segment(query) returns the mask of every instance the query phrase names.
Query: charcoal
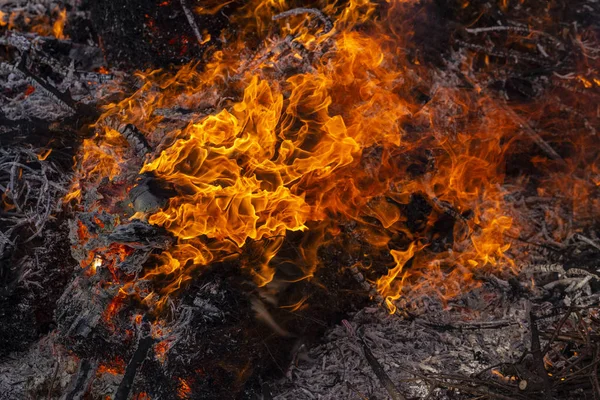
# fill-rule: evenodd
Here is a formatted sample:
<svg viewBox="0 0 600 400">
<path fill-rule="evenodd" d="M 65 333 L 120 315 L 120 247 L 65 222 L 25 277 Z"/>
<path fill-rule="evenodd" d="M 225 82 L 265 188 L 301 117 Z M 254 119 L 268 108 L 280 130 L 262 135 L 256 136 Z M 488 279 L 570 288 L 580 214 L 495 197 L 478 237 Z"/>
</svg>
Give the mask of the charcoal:
<svg viewBox="0 0 600 400">
<path fill-rule="evenodd" d="M 122 134 L 128 142 L 130 146 L 134 149 L 135 153 L 142 157 L 152 151 L 145 137 L 135 126 L 131 124 L 127 124 L 122 131 Z"/>
<path fill-rule="evenodd" d="M 134 248 L 145 248 L 149 247 L 156 248 L 163 248 L 171 241 L 167 235 L 160 229 L 156 227 L 140 221 L 133 221 L 130 223 L 117 226 L 113 231 L 106 236 L 106 243 L 118 243 L 127 244 Z"/>
</svg>

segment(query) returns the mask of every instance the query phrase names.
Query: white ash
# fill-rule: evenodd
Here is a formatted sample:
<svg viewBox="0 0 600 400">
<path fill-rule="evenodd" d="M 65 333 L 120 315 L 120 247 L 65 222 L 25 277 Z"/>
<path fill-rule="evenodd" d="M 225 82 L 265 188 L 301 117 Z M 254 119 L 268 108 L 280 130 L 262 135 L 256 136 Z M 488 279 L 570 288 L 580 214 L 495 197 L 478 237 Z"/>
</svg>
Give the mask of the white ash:
<svg viewBox="0 0 600 400">
<path fill-rule="evenodd" d="M 420 374 L 455 373 L 469 376 L 501 362 L 515 362 L 528 347 L 529 341 L 526 300 L 520 299 L 513 302 L 497 291 L 487 287 L 465 295 L 460 299 L 473 308 L 465 308 L 455 305 L 446 310 L 438 303 L 431 301 L 426 311 L 420 310 L 422 316 L 411 321 L 395 315 L 390 315 L 379 307 L 363 309 L 355 315 L 350 322 L 353 327 L 364 339 L 390 378 L 407 398 L 413 396 L 423 398 L 428 394 L 429 389 L 426 383 L 416 378 L 410 371 Z M 288 369 L 287 378 L 277 383 L 273 389 L 274 399 L 332 399 L 357 398 L 356 390 L 369 399 L 387 399 L 388 394 L 371 369 L 360 347 L 342 325 L 338 325 L 323 338 L 324 343 L 297 357 L 297 362 Z M 498 328 L 488 329 L 485 324 L 498 323 Z M 494 303 L 488 302 L 489 297 L 494 297 Z M 444 324 L 449 327 L 444 331 Z"/>
<path fill-rule="evenodd" d="M 67 388 L 77 371 L 79 360 L 65 349 L 54 342 L 54 337 L 50 334 L 31 346 L 27 352 L 9 355 L 0 365 L 0 398 L 7 399 L 28 399 L 39 398 L 58 399 Z"/>
</svg>

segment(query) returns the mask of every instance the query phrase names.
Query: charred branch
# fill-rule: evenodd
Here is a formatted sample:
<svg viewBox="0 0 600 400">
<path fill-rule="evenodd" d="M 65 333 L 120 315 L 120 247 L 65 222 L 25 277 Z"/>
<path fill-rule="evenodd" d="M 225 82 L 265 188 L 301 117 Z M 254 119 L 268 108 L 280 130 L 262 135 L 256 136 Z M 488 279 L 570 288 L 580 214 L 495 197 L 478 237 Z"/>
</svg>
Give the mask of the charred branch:
<svg viewBox="0 0 600 400">
<path fill-rule="evenodd" d="M 204 45 L 205 41 L 198 27 L 194 18 L 194 14 L 191 11 L 186 4 L 186 0 L 180 0 L 180 3 L 185 15 L 187 20 L 195 35 L 199 45 Z"/>
<path fill-rule="evenodd" d="M 127 400 L 134 382 L 134 380 L 138 370 L 144 362 L 151 347 L 154 341 L 150 334 L 150 326 L 148 322 L 144 321 L 141 328 L 137 347 L 125 370 L 123 378 L 115 394 L 114 399 L 117 400 Z"/>
<path fill-rule="evenodd" d="M 146 139 L 145 135 L 138 130 L 133 124 L 127 124 L 121 131 L 121 133 L 138 156 L 142 157 L 151 152 L 151 148 Z"/>
</svg>

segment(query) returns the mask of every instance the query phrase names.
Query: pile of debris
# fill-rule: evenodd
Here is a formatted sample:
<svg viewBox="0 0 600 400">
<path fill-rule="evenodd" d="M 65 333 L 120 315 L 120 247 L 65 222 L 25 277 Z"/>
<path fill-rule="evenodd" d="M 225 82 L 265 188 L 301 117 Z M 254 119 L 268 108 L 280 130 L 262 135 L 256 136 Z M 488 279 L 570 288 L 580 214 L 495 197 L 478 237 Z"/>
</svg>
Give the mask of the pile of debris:
<svg viewBox="0 0 600 400">
<path fill-rule="evenodd" d="M 0 191 L 0 358 L 0 391 L 10 398 L 105 399 L 204 398 L 322 399 L 495 398 L 599 398 L 600 225 L 600 159 L 594 149 L 600 92 L 598 24 L 600 8 L 594 1 L 470 2 L 401 1 L 315 2 L 314 8 L 290 2 L 95 1 L 9 1 L 0 6 Z"/>
</svg>

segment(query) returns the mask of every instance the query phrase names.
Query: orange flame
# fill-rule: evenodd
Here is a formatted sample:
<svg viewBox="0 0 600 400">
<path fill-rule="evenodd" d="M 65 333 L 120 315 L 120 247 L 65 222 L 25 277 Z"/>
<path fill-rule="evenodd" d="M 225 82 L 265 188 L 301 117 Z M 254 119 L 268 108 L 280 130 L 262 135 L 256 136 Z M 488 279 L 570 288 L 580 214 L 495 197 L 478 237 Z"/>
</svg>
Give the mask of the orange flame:
<svg viewBox="0 0 600 400">
<path fill-rule="evenodd" d="M 59 11 L 58 16 L 56 20 L 53 25 L 52 30 L 54 36 L 58 39 L 63 39 L 65 38 L 64 31 L 64 27 L 67 19 L 66 10 L 67 9 L 63 9 Z"/>
<path fill-rule="evenodd" d="M 77 182 L 65 199 L 78 198 L 90 188 L 137 172 L 150 175 L 173 188 L 175 193 L 164 207 L 147 215 L 148 223 L 166 228 L 178 241 L 175 245 L 152 260 L 156 263 L 145 268 L 140 280 L 160 282 L 153 290 L 139 289 L 134 282 L 124 282 L 119 295 L 138 295 L 143 303 L 160 309 L 170 296 L 188 282 L 198 268 L 234 256 L 260 287 L 274 280 L 280 250 L 287 235 L 293 232 L 303 233 L 297 263 L 304 279 L 310 279 L 319 265 L 318 249 L 340 234 L 344 225 L 352 226 L 352 234 L 366 242 L 368 256 L 387 263 L 388 270 L 376 274 L 375 286 L 392 313 L 399 299 L 435 293 L 445 301 L 478 285 L 475 274 L 494 272 L 517 272 L 507 235 L 515 236 L 525 225 L 506 198 L 511 193 L 505 182 L 506 154 L 522 143 L 522 124 L 515 120 L 515 112 L 489 97 L 477 84 L 473 90 L 432 84 L 440 79 L 404 53 L 404 40 L 392 14 L 380 22 L 375 1 L 323 2 L 322 12 L 336 22 L 329 26 L 314 15 L 295 15 L 273 22 L 273 16 L 290 8 L 285 0 L 252 0 L 231 18 L 235 25 L 247 27 L 236 37 L 223 37 L 225 48 L 213 51 L 201 70 L 198 62 L 181 67 L 176 73 L 149 71 L 137 73 L 141 84 L 136 92 L 118 103 L 109 104 L 96 124 L 97 136 L 85 141 L 78 157 Z M 592 213 L 589 201 L 600 181 L 600 159 L 581 154 L 566 164 L 572 176 L 541 178 L 540 189 L 550 193 L 569 192 L 573 199 L 572 209 L 581 216 Z M 138 172 L 129 164 L 131 148 L 114 127 L 133 123 L 157 151 L 146 158 Z M 170 124 L 161 113 L 174 108 L 193 110 L 217 109 L 212 113 L 191 113 L 189 124 Z M 248 45 L 273 28 L 274 23 L 281 31 L 280 37 L 256 44 L 265 51 L 249 54 Z M 227 3 L 209 2 L 196 12 L 211 15 Z M 390 13 L 401 13 L 406 1 L 388 2 Z M 278 62 L 288 51 L 293 55 L 285 63 L 291 72 L 282 70 Z M 422 216 L 410 215 L 414 203 L 422 202 Z M 586 88 L 597 81 L 582 75 L 577 78 Z M 164 357 L 168 345 L 154 346 L 158 357 Z M 544 157 L 530 161 L 534 164 L 555 163 Z M 585 177 L 572 178 L 586 164 Z M 443 237 L 442 223 L 452 234 L 450 239 Z M 234 99 L 223 99 L 225 89 Z M 426 101 L 419 98 L 419 93 L 429 95 Z M 463 67 L 470 68 L 468 56 Z"/>
</svg>

